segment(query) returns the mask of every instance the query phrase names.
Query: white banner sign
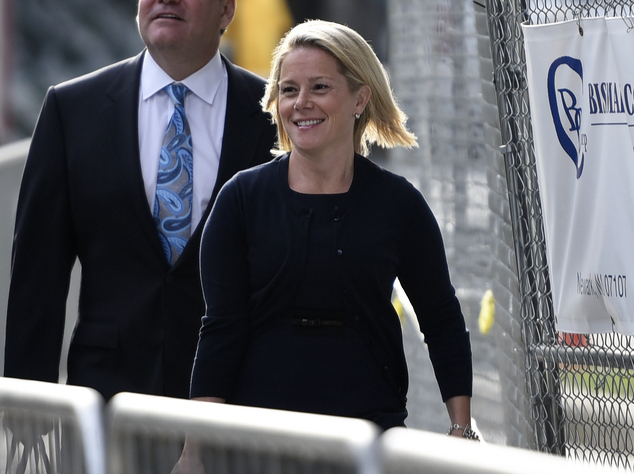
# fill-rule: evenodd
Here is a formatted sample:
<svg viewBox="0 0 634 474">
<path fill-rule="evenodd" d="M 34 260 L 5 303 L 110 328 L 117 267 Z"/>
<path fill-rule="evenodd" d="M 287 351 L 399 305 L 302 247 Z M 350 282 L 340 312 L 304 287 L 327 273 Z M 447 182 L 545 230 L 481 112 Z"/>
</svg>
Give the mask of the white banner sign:
<svg viewBox="0 0 634 474">
<path fill-rule="evenodd" d="M 547 251 L 557 329 L 564 332 L 583 333 L 615 332 L 634 335 L 634 62 L 634 31 L 628 32 L 632 18 L 595 18 L 544 25 L 523 26 L 525 41 L 528 83 L 539 185 L 544 217 Z"/>
</svg>

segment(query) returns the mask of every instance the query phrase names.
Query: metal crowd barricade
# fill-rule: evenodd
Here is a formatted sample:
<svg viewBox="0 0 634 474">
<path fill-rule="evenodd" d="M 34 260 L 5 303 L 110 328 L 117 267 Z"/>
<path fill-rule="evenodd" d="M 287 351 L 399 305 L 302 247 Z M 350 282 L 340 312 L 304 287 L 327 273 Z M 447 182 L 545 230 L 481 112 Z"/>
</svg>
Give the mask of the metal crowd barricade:
<svg viewBox="0 0 634 474">
<path fill-rule="evenodd" d="M 203 462 L 206 472 L 217 474 L 271 473 L 282 474 L 306 473 L 351 474 L 378 474 L 377 443 L 379 431 L 372 423 L 363 420 L 176 399 L 128 393 L 117 394 L 109 403 L 107 410 L 107 423 L 109 436 L 108 455 L 110 474 L 169 473 L 178 459 L 186 436 L 197 439 L 203 445 Z"/>
<path fill-rule="evenodd" d="M 88 388 L 0 377 L 0 471 L 9 474 L 37 473 L 92 474 L 105 474 L 105 444 L 103 420 L 103 400 L 97 392 Z"/>
<path fill-rule="evenodd" d="M 412 474 L 416 473 L 457 474 L 467 473 L 474 474 L 560 474 L 564 473 L 591 474 L 624 473 L 628 471 L 598 464 L 585 464 L 560 456 L 517 448 L 470 441 L 429 432 L 402 428 L 392 428 L 380 437 L 382 457 L 382 473 L 387 474 Z"/>
</svg>

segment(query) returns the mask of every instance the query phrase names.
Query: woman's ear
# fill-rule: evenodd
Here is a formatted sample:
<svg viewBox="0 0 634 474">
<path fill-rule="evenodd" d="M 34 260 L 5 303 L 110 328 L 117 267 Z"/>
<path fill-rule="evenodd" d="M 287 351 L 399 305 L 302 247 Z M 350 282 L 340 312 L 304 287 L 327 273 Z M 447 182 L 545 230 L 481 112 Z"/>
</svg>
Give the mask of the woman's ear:
<svg viewBox="0 0 634 474">
<path fill-rule="evenodd" d="M 357 97 L 356 106 L 357 108 L 356 112 L 360 114 L 363 112 L 371 96 L 371 90 L 369 86 L 364 84 L 362 85 L 357 93 Z"/>
</svg>

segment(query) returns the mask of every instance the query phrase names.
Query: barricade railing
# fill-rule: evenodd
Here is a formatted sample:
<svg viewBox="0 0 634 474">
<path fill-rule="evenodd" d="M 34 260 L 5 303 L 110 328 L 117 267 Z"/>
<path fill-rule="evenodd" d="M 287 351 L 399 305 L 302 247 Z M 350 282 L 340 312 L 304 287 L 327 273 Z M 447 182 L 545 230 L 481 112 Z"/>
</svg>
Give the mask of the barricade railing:
<svg viewBox="0 0 634 474">
<path fill-rule="evenodd" d="M 379 463 L 376 446 L 379 432 L 375 425 L 363 420 L 212 403 L 165 398 L 125 393 L 114 396 L 107 408 L 109 440 L 108 456 L 111 474 L 170 472 L 181 452 L 186 435 L 199 441 L 203 447 L 203 462 L 206 472 L 221 474 L 261 473 L 266 474 L 280 473 L 379 474 Z"/>
<path fill-rule="evenodd" d="M 516 448 L 475 442 L 424 431 L 401 428 L 393 428 L 381 436 L 380 443 L 383 474 L 433 473 L 438 474 L 536 474 L 561 474 L 565 473 L 588 474 L 624 473 L 630 471 L 597 464 L 586 464 L 571 460 L 561 456 Z"/>
<path fill-rule="evenodd" d="M 45 473 L 49 474 L 58 473 L 105 474 L 105 442 L 103 416 L 103 400 L 97 392 L 89 388 L 70 386 L 2 377 L 0 381 L 0 471 L 8 474 Z"/>
<path fill-rule="evenodd" d="M 441 474 L 534 474 L 561 473 L 590 474 L 625 473 L 625 469 L 576 461 L 557 455 L 459 439 L 414 429 L 394 428 L 382 434 L 376 426 L 364 420 L 176 399 L 128 393 L 117 394 L 106 406 L 97 392 L 86 388 L 5 378 L 0 378 L 0 472 L 11 474 L 52 473 L 119 474 L 171 473 L 180 455 L 187 436 L 202 444 L 204 470 L 216 474 L 304 474 L 400 474 L 426 472 Z"/>
</svg>

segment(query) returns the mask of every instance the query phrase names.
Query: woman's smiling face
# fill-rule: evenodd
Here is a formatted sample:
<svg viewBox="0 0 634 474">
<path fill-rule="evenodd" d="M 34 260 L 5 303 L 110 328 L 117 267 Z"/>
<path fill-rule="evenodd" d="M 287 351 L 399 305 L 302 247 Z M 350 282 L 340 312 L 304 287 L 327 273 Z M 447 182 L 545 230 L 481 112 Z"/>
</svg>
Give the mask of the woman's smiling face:
<svg viewBox="0 0 634 474">
<path fill-rule="evenodd" d="M 340 71 L 336 59 L 326 52 L 316 47 L 302 47 L 290 51 L 284 59 L 280 71 L 278 108 L 282 124 L 293 145 L 293 149 L 305 155 L 313 155 L 332 151 L 341 153 L 345 149 L 354 150 L 353 138 L 355 114 L 363 111 L 365 100 L 360 99 L 360 92 L 352 92 L 345 77 Z"/>
</svg>

